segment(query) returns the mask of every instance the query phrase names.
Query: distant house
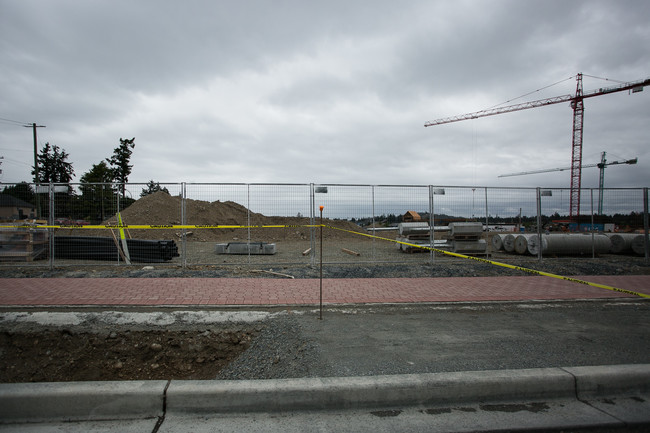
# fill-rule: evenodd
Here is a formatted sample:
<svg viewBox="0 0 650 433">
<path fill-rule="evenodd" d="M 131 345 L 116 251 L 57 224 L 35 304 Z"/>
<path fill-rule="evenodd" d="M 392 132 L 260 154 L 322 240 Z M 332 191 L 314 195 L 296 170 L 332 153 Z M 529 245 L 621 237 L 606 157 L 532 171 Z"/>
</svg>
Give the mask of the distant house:
<svg viewBox="0 0 650 433">
<path fill-rule="evenodd" d="M 404 222 L 419 222 L 421 221 L 421 217 L 417 212 L 413 211 L 408 211 L 403 215 L 402 220 Z"/>
<path fill-rule="evenodd" d="M 7 194 L 0 194 L 0 219 L 5 220 L 15 220 L 31 218 L 35 218 L 35 206 L 27 202 Z"/>
</svg>

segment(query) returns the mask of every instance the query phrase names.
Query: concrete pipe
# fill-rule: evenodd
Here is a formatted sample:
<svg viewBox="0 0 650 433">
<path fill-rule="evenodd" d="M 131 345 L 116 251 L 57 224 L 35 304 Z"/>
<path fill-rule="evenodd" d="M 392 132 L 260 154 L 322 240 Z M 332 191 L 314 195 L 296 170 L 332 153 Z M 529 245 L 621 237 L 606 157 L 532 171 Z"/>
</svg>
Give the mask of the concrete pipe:
<svg viewBox="0 0 650 433">
<path fill-rule="evenodd" d="M 536 237 L 539 235 L 535 234 L 522 234 L 524 235 L 520 235 L 516 236 L 515 241 L 514 250 L 519 254 L 527 254 L 528 252 L 528 240 L 532 237 Z"/>
<path fill-rule="evenodd" d="M 589 254 L 593 251 L 596 254 L 605 254 L 609 252 L 611 247 L 611 242 L 608 236 L 600 234 L 593 235 L 593 242 L 591 234 L 550 234 L 546 235 L 542 235 L 542 254 L 568 255 Z M 533 255 L 537 255 L 539 251 L 539 241 L 535 235 L 535 239 L 528 239 L 528 252 Z"/>
<path fill-rule="evenodd" d="M 610 234 L 606 234 L 610 239 L 612 244 L 610 251 L 615 254 L 628 254 L 632 253 L 632 243 L 635 237 L 639 236 L 641 235 L 630 233 L 612 233 Z"/>
<path fill-rule="evenodd" d="M 645 255 L 644 236 L 643 234 L 639 234 L 634 237 L 632 241 L 631 246 L 633 252 L 638 255 Z"/>
<path fill-rule="evenodd" d="M 502 240 L 503 248 L 505 251 L 511 253 L 515 251 L 515 238 L 516 238 L 514 234 L 509 234 L 505 236 L 504 236 Z"/>
<path fill-rule="evenodd" d="M 505 235 L 498 234 L 494 234 L 492 238 L 492 245 L 493 251 L 499 251 L 503 249 L 503 237 L 505 237 Z"/>
</svg>

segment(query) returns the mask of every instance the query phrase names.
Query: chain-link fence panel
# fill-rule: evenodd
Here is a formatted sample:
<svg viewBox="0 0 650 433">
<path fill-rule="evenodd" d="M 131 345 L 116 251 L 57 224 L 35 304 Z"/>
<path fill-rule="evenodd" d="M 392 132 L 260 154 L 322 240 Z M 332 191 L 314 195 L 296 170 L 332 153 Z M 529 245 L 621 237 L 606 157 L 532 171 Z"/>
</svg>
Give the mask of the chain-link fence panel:
<svg viewBox="0 0 650 433">
<path fill-rule="evenodd" d="M 207 184 L 178 183 L 160 184 L 151 182 L 147 184 L 0 184 L 0 265 L 41 266 L 152 264 L 176 266 L 223 265 L 248 265 L 264 269 L 273 265 L 303 264 L 314 265 L 320 258 L 320 206 L 323 206 L 323 262 L 328 264 L 397 263 L 433 263 L 441 254 L 433 255 L 429 247 L 466 254 L 492 256 L 504 261 L 524 256 L 541 259 L 546 256 L 577 255 L 588 257 L 606 254 L 646 255 L 647 189 L 582 189 L 580 215 L 570 216 L 570 193 L 569 189 L 460 187 L 456 186 L 304 184 Z M 557 246 L 558 239 L 565 241 L 570 234 L 570 242 L 589 240 L 588 250 Z M 451 229 L 462 224 L 478 227 L 478 232 L 469 233 Z M 539 248 L 533 251 L 528 247 L 536 242 Z"/>
</svg>

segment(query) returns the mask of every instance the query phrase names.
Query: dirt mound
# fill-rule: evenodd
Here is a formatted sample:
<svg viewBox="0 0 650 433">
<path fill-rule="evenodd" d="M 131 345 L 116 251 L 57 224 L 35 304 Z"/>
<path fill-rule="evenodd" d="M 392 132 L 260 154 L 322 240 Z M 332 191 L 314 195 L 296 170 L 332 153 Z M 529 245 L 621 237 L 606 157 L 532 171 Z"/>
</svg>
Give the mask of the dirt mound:
<svg viewBox="0 0 650 433">
<path fill-rule="evenodd" d="M 245 241 L 249 236 L 252 241 L 273 242 L 287 240 L 309 240 L 311 231 L 309 218 L 295 217 L 266 216 L 259 213 L 249 212 L 246 207 L 231 201 L 220 201 L 210 202 L 199 200 L 185 199 L 185 222 L 190 225 L 232 225 L 245 226 L 249 224 L 253 226 L 283 225 L 289 227 L 269 228 L 188 229 L 187 241 L 200 242 L 227 242 L 235 240 Z M 160 191 L 141 198 L 121 212 L 122 222 L 128 225 L 180 225 L 182 221 L 182 198 Z M 129 229 L 130 237 L 140 239 L 169 239 L 179 241 L 182 237 L 182 229 Z M 336 221 L 324 219 L 323 224 L 336 227 L 343 230 L 324 230 L 324 239 L 335 239 L 356 236 L 345 231 L 364 232 L 356 224 L 346 221 Z M 82 232 L 71 230 L 62 230 L 56 235 L 111 236 L 106 230 L 86 230 Z M 103 222 L 103 224 L 117 225 L 117 216 Z M 317 228 L 314 235 L 319 236 Z"/>
</svg>

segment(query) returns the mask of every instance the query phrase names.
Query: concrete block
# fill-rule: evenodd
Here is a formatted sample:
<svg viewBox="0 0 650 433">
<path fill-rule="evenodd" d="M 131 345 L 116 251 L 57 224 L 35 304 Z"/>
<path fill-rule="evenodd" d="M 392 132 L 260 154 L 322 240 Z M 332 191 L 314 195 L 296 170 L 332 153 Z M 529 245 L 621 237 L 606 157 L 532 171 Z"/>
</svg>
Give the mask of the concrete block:
<svg viewBox="0 0 650 433">
<path fill-rule="evenodd" d="M 419 234 L 423 233 L 426 234 L 430 232 L 430 228 L 429 223 L 425 222 L 409 222 L 405 223 L 399 223 L 398 226 L 399 234 L 402 235 Z"/>
<path fill-rule="evenodd" d="M 248 243 L 246 242 L 232 242 L 230 243 L 222 243 L 216 244 L 215 251 L 217 254 L 254 255 L 274 255 L 277 251 L 275 243 L 253 242 Z"/>
<path fill-rule="evenodd" d="M 483 239 L 473 241 L 460 241 L 454 240 L 451 242 L 452 246 L 452 251 L 458 253 L 485 253 L 487 250 L 487 242 Z"/>
<path fill-rule="evenodd" d="M 30 422 L 61 420 L 78 420 L 139 419 L 161 416 L 163 407 L 163 395 L 167 381 L 115 381 L 108 382 L 30 383 L 0 384 L 0 422 L 7 423 Z"/>
</svg>

